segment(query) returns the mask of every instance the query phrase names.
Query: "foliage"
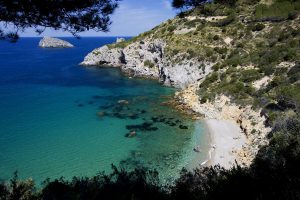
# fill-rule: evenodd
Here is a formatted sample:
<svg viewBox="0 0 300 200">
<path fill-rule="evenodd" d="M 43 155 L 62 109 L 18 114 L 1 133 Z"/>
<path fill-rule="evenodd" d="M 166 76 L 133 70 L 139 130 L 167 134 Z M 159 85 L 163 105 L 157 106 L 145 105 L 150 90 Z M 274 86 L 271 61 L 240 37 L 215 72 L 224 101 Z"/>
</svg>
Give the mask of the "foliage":
<svg viewBox="0 0 300 200">
<path fill-rule="evenodd" d="M 173 8 L 177 9 L 181 9 L 182 10 L 187 9 L 194 8 L 206 2 L 206 0 L 173 0 L 172 3 Z"/>
<path fill-rule="evenodd" d="M 30 28 L 34 28 L 39 35 L 47 28 L 52 28 L 56 30 L 62 29 L 60 30 L 71 32 L 75 37 L 80 32 L 86 31 L 92 29 L 96 31 L 108 31 L 108 28 L 111 23 L 110 16 L 117 7 L 120 0 L 42 0 L 44 1 L 36 0 L 29 1 L 27 0 L 0 0 L 0 21 L 4 27 L 12 26 L 14 30 L 13 32 L 5 32 L 0 29 L 0 38 L 15 41 L 18 39 L 18 32 Z"/>
<path fill-rule="evenodd" d="M 217 22 L 216 23 L 217 26 L 222 27 L 226 26 L 232 23 L 232 21 L 233 23 L 235 19 L 235 15 L 233 14 L 230 15 L 226 18 Z"/>
<path fill-rule="evenodd" d="M 298 11 L 299 13 L 298 6 L 299 2 L 295 1 L 284 0 L 278 1 L 280 0 L 276 1 L 270 5 L 260 4 L 256 6 L 255 13 L 255 18 L 259 20 L 271 20 L 276 21 L 294 17 L 297 16 Z"/>
<path fill-rule="evenodd" d="M 252 29 L 252 31 L 260 31 L 264 29 L 265 27 L 265 25 L 261 23 L 257 23 L 259 24 L 254 25 Z"/>
<path fill-rule="evenodd" d="M 20 181 L 14 178 L 10 184 L 0 183 L 0 200 L 7 200 L 15 199 L 34 200 L 42 199 L 53 200 L 64 200 L 87 199 L 91 200 L 102 199 L 115 199 L 128 200 L 135 199 L 156 200 L 154 199 L 166 200 L 170 199 L 179 200 L 183 199 L 190 200 L 237 199 L 261 199 L 298 199 L 300 192 L 299 177 L 300 179 L 299 166 L 300 151 L 299 128 L 299 121 L 286 120 L 280 129 L 281 135 L 276 136 L 271 142 L 270 146 L 261 151 L 258 157 L 250 168 L 242 168 L 237 166 L 227 170 L 218 166 L 196 169 L 193 171 L 182 170 L 180 177 L 171 185 L 163 186 L 159 183 L 158 172 L 145 169 L 137 169 L 133 171 L 127 171 L 123 169 L 119 169 L 113 166 L 113 172 L 107 175 L 102 173 L 90 178 L 81 178 L 75 177 L 70 181 L 59 179 L 52 181 L 46 180 L 42 189 L 37 191 L 35 190 L 34 185 L 26 181 Z M 274 156 L 265 157 L 264 154 L 270 154 Z"/>
<path fill-rule="evenodd" d="M 153 68 L 154 66 L 154 62 L 153 64 L 150 60 L 146 60 L 145 62 L 144 60 L 144 66 L 146 66 L 150 68 Z"/>
</svg>

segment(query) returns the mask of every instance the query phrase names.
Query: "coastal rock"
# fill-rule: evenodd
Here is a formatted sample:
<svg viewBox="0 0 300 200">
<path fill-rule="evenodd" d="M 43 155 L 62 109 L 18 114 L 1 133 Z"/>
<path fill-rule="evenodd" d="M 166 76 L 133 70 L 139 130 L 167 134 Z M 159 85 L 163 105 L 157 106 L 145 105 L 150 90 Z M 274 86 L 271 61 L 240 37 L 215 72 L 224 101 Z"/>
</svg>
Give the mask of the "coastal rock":
<svg viewBox="0 0 300 200">
<path fill-rule="evenodd" d="M 159 77 L 159 67 L 163 65 L 162 64 L 163 51 L 166 44 L 161 40 L 156 40 L 152 41 L 147 40 L 143 41 L 137 42 L 129 45 L 123 49 L 123 51 L 125 58 L 126 64 L 122 66 L 122 71 L 126 72 L 132 76 L 137 76 L 150 78 L 154 78 L 158 79 Z"/>
<path fill-rule="evenodd" d="M 48 37 L 44 37 L 44 38 L 40 40 L 39 45 L 40 47 L 45 48 L 68 48 L 75 47 L 72 44 L 66 41 L 56 38 Z"/>
<path fill-rule="evenodd" d="M 184 59 L 179 63 L 173 64 L 172 59 L 182 59 L 177 57 L 171 58 L 167 58 L 164 52 L 166 45 L 164 41 L 159 39 L 151 40 L 149 39 L 135 42 L 123 48 L 109 48 L 107 45 L 94 50 L 86 56 L 81 64 L 86 66 L 93 65 L 99 65 L 97 66 L 106 65 L 116 67 L 120 67 L 122 71 L 130 76 L 144 77 L 158 79 L 162 84 L 179 88 L 186 88 L 189 84 L 194 83 L 202 79 L 211 72 L 212 63 L 199 61 L 195 59 Z M 200 65 L 202 69 L 199 69 Z"/>
<path fill-rule="evenodd" d="M 89 66 L 100 65 L 104 65 L 113 66 L 117 67 L 122 65 L 125 64 L 124 55 L 122 49 L 118 48 L 110 49 L 106 44 L 105 46 L 98 48 L 94 50 L 85 57 L 83 63 L 82 61 L 81 65 Z"/>
<path fill-rule="evenodd" d="M 116 43 L 120 43 L 126 41 L 125 38 L 117 38 Z"/>
<path fill-rule="evenodd" d="M 172 64 L 171 62 L 165 61 L 163 67 L 160 68 L 160 80 L 164 85 L 171 86 L 178 88 L 185 88 L 191 84 L 196 83 L 201 80 L 202 80 L 212 71 L 211 68 L 213 64 L 209 62 L 198 61 L 197 59 L 185 59 L 180 62 L 181 63 Z M 198 68 L 201 66 L 201 69 Z M 176 59 L 176 56 L 175 58 L 172 59 Z"/>
</svg>

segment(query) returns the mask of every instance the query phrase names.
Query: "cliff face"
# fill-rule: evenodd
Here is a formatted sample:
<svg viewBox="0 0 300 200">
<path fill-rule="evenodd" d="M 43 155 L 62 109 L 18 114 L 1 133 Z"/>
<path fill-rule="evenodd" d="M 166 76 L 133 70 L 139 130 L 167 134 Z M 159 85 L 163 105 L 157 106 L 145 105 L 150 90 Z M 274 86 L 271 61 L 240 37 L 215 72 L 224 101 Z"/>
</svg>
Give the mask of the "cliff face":
<svg viewBox="0 0 300 200">
<path fill-rule="evenodd" d="M 94 50 L 86 56 L 81 64 L 88 66 L 99 66 L 104 65 L 116 67 L 120 67 L 122 71 L 132 76 L 137 76 L 157 79 L 165 85 L 181 88 L 185 88 L 190 84 L 198 81 L 204 78 L 211 70 L 212 63 L 200 61 L 196 59 L 185 59 L 178 63 L 172 63 L 166 55 L 165 53 L 166 43 L 162 40 L 156 39 L 154 40 L 147 39 L 135 42 L 123 48 L 112 48 L 105 46 Z M 205 66 L 202 67 L 200 71 L 200 66 Z"/>
<path fill-rule="evenodd" d="M 44 38 L 40 40 L 39 45 L 40 47 L 45 48 L 68 48 L 75 47 L 72 44 L 66 41 L 56 38 L 48 37 L 44 37 Z"/>
</svg>

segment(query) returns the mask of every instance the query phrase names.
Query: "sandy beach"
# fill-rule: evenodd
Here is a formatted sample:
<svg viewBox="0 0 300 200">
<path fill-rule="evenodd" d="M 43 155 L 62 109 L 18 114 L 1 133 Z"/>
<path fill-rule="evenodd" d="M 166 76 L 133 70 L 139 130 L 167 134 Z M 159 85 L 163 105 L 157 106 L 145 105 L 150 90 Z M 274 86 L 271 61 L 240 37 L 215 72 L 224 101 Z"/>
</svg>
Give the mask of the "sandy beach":
<svg viewBox="0 0 300 200">
<path fill-rule="evenodd" d="M 211 137 L 211 149 L 209 153 L 210 158 L 209 163 L 211 165 L 216 165 L 218 164 L 223 167 L 227 169 L 235 165 L 236 155 L 232 152 L 242 149 L 243 144 L 247 141 L 245 135 L 241 131 L 238 125 L 234 121 L 224 120 L 208 119 L 204 121 L 209 130 Z"/>
</svg>

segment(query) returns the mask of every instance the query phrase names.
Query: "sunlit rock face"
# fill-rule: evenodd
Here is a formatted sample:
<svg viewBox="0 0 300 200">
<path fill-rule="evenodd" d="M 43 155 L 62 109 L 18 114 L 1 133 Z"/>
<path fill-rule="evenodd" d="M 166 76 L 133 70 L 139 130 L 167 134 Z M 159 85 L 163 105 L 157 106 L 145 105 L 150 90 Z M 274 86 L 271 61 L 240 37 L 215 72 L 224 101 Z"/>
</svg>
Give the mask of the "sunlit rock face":
<svg viewBox="0 0 300 200">
<path fill-rule="evenodd" d="M 42 37 L 44 38 L 40 40 L 39 45 L 40 47 L 45 48 L 70 48 L 75 46 L 73 45 L 72 44 L 68 42 L 57 38 L 47 37 Z"/>
<path fill-rule="evenodd" d="M 172 60 L 177 58 L 168 58 L 164 52 L 166 44 L 163 40 L 158 39 L 152 40 L 147 39 L 145 40 L 135 42 L 123 48 L 110 48 L 106 45 L 94 50 L 85 57 L 81 65 L 92 66 L 106 66 L 121 67 L 121 70 L 131 76 L 137 76 L 158 79 L 162 84 L 179 88 L 184 88 L 193 83 L 205 78 L 207 74 L 211 72 L 212 63 L 196 60 L 198 59 L 190 59 L 178 58 L 182 61 L 179 63 L 173 63 Z M 203 66 L 200 70 L 198 67 Z"/>
</svg>

